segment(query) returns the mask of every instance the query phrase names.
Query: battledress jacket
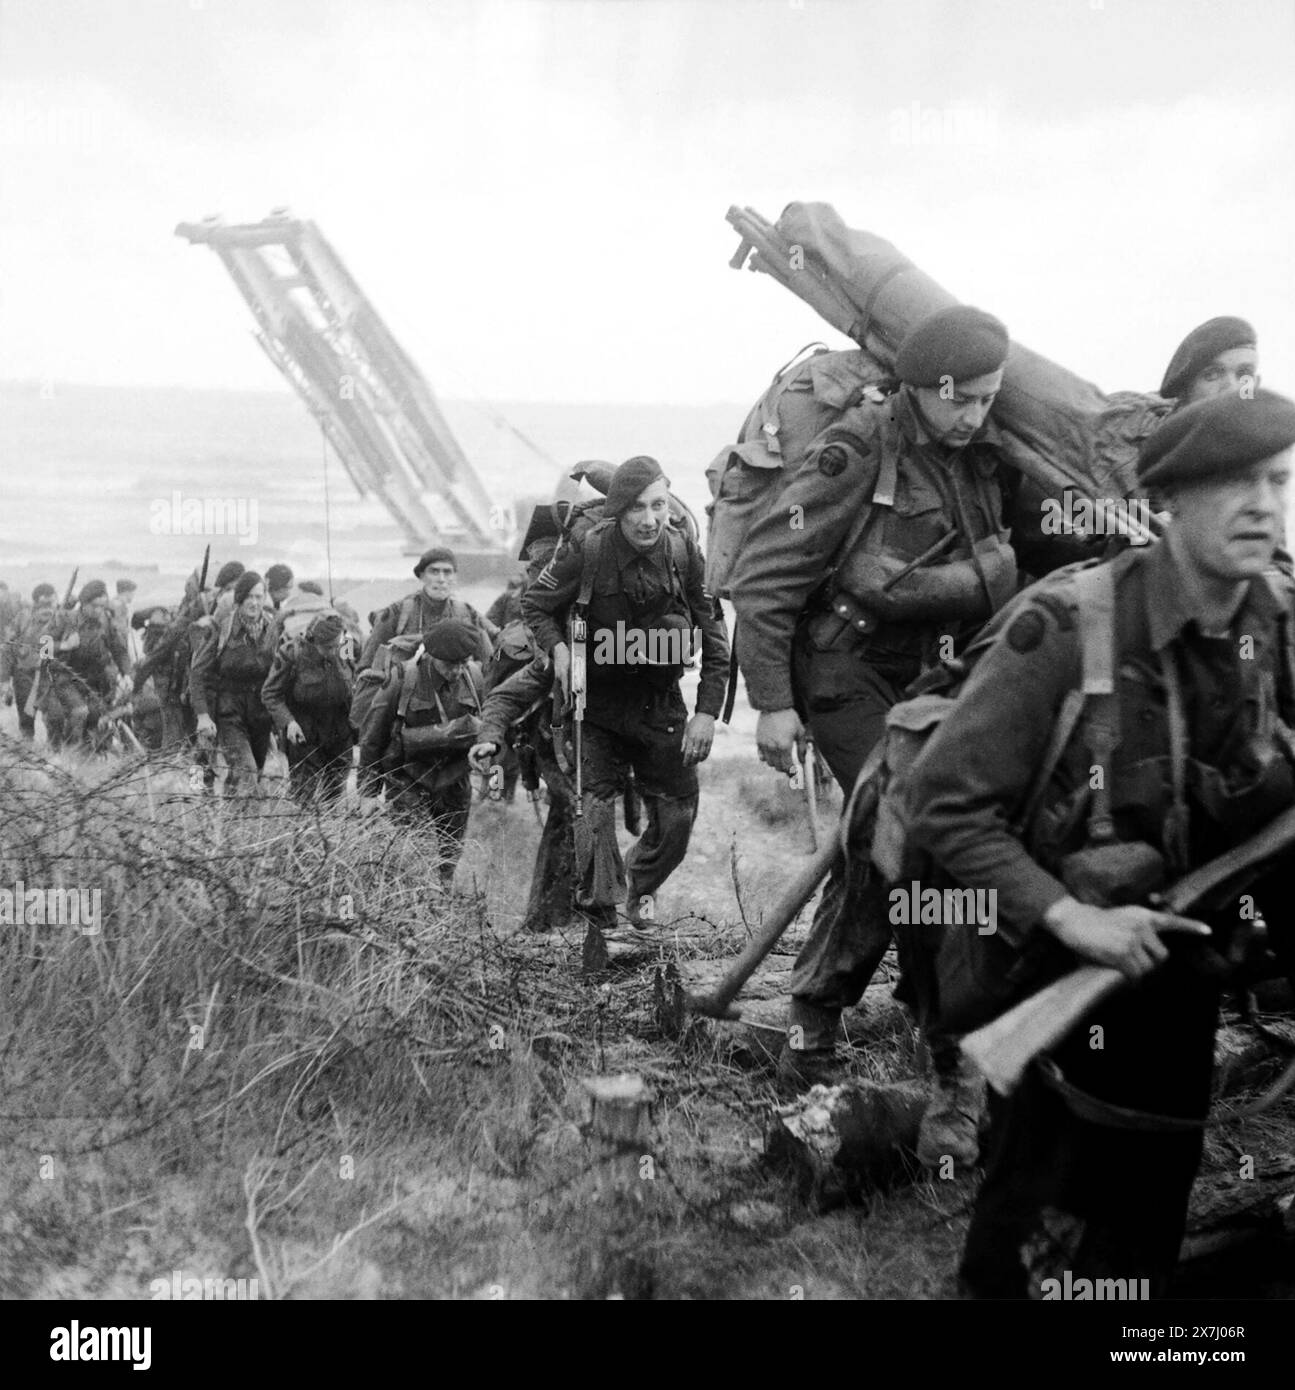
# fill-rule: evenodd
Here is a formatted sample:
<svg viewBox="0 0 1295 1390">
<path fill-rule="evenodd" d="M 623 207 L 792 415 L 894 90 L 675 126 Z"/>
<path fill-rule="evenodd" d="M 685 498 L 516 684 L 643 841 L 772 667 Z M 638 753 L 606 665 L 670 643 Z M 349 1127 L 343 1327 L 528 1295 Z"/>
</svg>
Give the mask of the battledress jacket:
<svg viewBox="0 0 1295 1390">
<path fill-rule="evenodd" d="M 702 654 L 696 713 L 717 716 L 722 707 L 728 672 L 729 646 L 723 613 L 704 587 L 704 563 L 700 550 L 688 539 L 686 571 L 677 575 L 678 594 L 672 576 L 674 543 L 666 529 L 648 551 L 638 551 L 623 536 L 618 525 L 610 525 L 603 534 L 588 609 L 588 652 L 594 652 L 601 631 L 614 631 L 618 622 L 627 628 L 649 628 L 667 614 L 686 610 L 693 626 L 700 629 Z M 568 640 L 562 626 L 580 591 L 585 560 L 585 537 L 572 537 L 522 597 L 523 617 L 540 647 L 549 656 L 557 645 Z M 670 668 L 601 666 L 590 660 L 587 716 L 596 719 L 599 705 L 615 708 Z M 667 677 L 673 686 L 678 675 Z"/>
<path fill-rule="evenodd" d="M 1205 637 L 1193 617 L 1194 581 L 1167 540 L 1110 560 L 1115 596 L 1115 660 L 1119 742 L 1109 761 L 1110 810 L 1118 840 L 1147 842 L 1173 860 L 1165 829 L 1173 801 L 1165 662 L 1173 662 L 1183 696 L 1187 738 L 1186 796 L 1189 812 L 1186 862 L 1171 866 L 1169 877 L 1207 861 L 1248 836 L 1295 800 L 1295 780 L 1279 724 L 1295 726 L 1295 676 L 1292 672 L 1292 605 L 1286 580 L 1252 579 L 1226 637 Z M 913 812 L 909 839 L 963 886 L 996 891 L 1001 935 L 1014 946 L 1030 942 L 1048 908 L 1068 893 L 1059 875 L 1061 858 L 1085 844 L 1094 758 L 1083 720 L 1060 758 L 1024 840 L 1012 829 L 1041 767 L 1064 699 L 1081 681 L 1081 629 L 1072 572 L 1062 570 L 1024 592 L 913 769 L 907 801 Z"/>
</svg>

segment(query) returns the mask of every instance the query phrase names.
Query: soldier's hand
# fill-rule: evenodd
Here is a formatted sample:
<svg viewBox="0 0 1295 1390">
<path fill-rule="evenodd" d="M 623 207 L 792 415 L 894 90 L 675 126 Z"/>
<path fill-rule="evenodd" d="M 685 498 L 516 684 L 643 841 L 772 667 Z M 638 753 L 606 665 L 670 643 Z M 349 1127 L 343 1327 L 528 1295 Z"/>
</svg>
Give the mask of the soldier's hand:
<svg viewBox="0 0 1295 1390">
<path fill-rule="evenodd" d="M 214 737 L 216 734 L 216 726 L 212 717 L 208 714 L 201 714 L 197 716 L 196 725 L 196 733 L 200 736 Z"/>
<path fill-rule="evenodd" d="M 682 744 L 684 766 L 692 766 L 704 761 L 710 753 L 714 736 L 715 716 L 696 712 L 689 720 L 685 729 Z"/>
<path fill-rule="evenodd" d="M 476 771 L 488 776 L 492 760 L 498 749 L 498 745 L 492 742 L 482 742 L 472 746 L 468 754 L 470 763 Z"/>
<path fill-rule="evenodd" d="M 555 681 L 561 692 L 564 703 L 570 696 L 570 672 L 571 656 L 569 646 L 565 643 L 559 643 L 554 648 L 552 653 Z"/>
<path fill-rule="evenodd" d="M 58 649 L 62 651 L 68 651 L 73 650 L 79 647 L 81 642 L 81 635 L 79 630 L 73 629 L 58 644 Z"/>
<path fill-rule="evenodd" d="M 1055 904 L 1044 914 L 1043 925 L 1066 946 L 1084 959 L 1119 970 L 1130 980 L 1137 980 L 1167 959 L 1168 952 L 1158 933 L 1175 929 L 1208 938 L 1211 929 L 1202 922 L 1141 906 L 1103 908 L 1090 906 L 1067 896 Z"/>
<path fill-rule="evenodd" d="M 776 711 L 763 711 L 759 716 L 756 733 L 757 747 L 761 761 L 781 772 L 790 773 L 793 769 L 793 750 L 798 750 L 803 754 L 805 731 L 799 716 L 793 708 Z"/>
<path fill-rule="evenodd" d="M 290 720 L 286 726 L 285 733 L 287 741 L 294 744 L 305 741 L 305 734 L 298 722 L 294 720 Z"/>
</svg>

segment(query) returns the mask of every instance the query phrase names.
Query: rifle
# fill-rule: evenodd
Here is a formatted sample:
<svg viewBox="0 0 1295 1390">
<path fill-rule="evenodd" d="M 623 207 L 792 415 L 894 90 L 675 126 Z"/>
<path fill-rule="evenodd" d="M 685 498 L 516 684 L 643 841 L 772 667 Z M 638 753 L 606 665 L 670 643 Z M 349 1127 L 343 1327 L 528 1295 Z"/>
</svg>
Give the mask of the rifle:
<svg viewBox="0 0 1295 1390">
<path fill-rule="evenodd" d="M 47 654 L 41 656 L 36 677 L 23 707 L 23 716 L 31 720 L 35 716 L 42 684 L 50 658 Z M 62 611 L 70 611 L 73 605 L 76 582 L 79 574 L 79 565 L 74 570 L 64 597 Z"/>
<path fill-rule="evenodd" d="M 201 595 L 205 589 L 209 570 L 210 553 L 211 547 L 209 542 L 205 549 L 203 562 L 200 569 L 198 583 L 198 594 Z"/>
<path fill-rule="evenodd" d="M 573 614 L 569 620 L 570 675 L 569 680 L 573 732 L 575 800 L 573 833 L 577 846 L 577 862 L 585 862 L 590 848 L 590 832 L 584 821 L 583 805 L 583 721 L 586 707 L 587 677 L 586 645 L 587 627 L 583 614 Z"/>
<path fill-rule="evenodd" d="M 1002 1096 L 1012 1093 L 1033 1058 L 1055 1046 L 1093 1009 L 1125 982 L 1125 975 L 1113 968 L 1089 964 L 1070 972 L 963 1039 L 960 1048 Z M 1152 905 L 1160 910 L 1181 915 L 1222 885 L 1238 890 L 1256 877 L 1255 868 L 1295 844 L 1295 807 L 1282 813 L 1248 840 L 1180 878 L 1173 886 L 1152 897 Z"/>
<path fill-rule="evenodd" d="M 807 729 L 805 739 L 804 754 L 802 760 L 803 788 L 806 804 L 810 831 L 811 853 L 817 855 L 819 851 L 817 789 L 818 770 L 817 757 L 812 735 Z"/>
</svg>

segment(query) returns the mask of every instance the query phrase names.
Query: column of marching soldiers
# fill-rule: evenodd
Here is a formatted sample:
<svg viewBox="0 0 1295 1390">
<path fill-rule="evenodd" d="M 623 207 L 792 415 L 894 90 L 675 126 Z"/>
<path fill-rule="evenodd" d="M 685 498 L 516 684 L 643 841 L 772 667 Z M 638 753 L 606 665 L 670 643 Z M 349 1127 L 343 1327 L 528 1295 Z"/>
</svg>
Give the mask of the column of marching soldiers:
<svg viewBox="0 0 1295 1390">
<path fill-rule="evenodd" d="M 935 1079 L 917 1150 L 930 1169 L 975 1164 L 985 1123 L 985 1088 L 956 1045 L 967 1025 L 1078 960 L 1117 967 L 1135 985 L 1097 1010 L 1105 1048 L 1068 1042 L 1006 1102 L 992 1098 L 993 1136 L 961 1271 L 963 1290 L 976 1296 L 1034 1296 L 1048 1274 L 1148 1277 L 1162 1293 L 1172 1272 L 1201 1147 L 1220 988 L 1245 953 L 1234 904 L 1188 920 L 1146 906 L 1146 873 L 1180 875 L 1295 802 L 1295 663 L 1290 562 L 1281 548 L 1295 404 L 1259 387 L 1255 332 L 1240 319 L 1210 319 L 1175 351 L 1159 393 L 1174 404 L 1141 443 L 1137 474 L 1165 524 L 1153 546 L 1058 531 L 1021 506 L 992 415 L 1010 343 L 1001 322 L 965 305 L 933 314 L 907 333 L 887 388 L 861 387 L 825 419 L 813 372 L 795 368 L 776 385 L 782 487 L 776 505 L 753 511 L 723 588 L 736 609 L 736 662 L 700 548 L 652 457 L 582 470 L 602 498 L 582 507 L 536 509 L 522 551 L 527 568 L 484 616 L 455 596 L 455 555 L 431 548 L 413 566 L 419 589 L 374 615 L 362 645 L 355 613 L 275 565 L 263 577 L 229 562 L 206 588 L 195 571 L 178 608 L 135 615 L 144 653 L 131 669 L 123 635 L 130 586 L 120 581 L 115 606 L 97 579 L 65 598 L 38 584 L 28 608 L 6 595 L 6 669 L 25 738 L 39 709 L 52 747 L 91 742 L 132 695 L 135 733 L 151 748 L 190 747 L 194 778 L 211 790 L 222 754 L 229 792 L 255 793 L 274 733 L 283 743 L 294 797 L 340 799 L 357 742 L 359 800 L 437 838 L 439 881 L 448 891 L 472 809 L 471 768 L 509 800 L 518 780 L 549 803 L 522 925 L 533 931 L 582 926 L 587 975 L 608 969 L 607 942 L 651 945 L 656 892 L 684 859 L 698 808 L 698 773 L 739 665 L 755 710 L 760 759 L 793 773 L 810 737 L 847 796 L 904 697 L 957 676 L 961 693 L 912 768 L 907 850 L 927 881 L 993 891 L 998 902 L 994 935 L 891 920 L 891 880 L 863 853 L 837 858 L 796 965 L 780 1081 L 796 1090 L 838 1077 L 841 1010 L 858 1003 L 892 941 Z M 767 481 L 746 445 L 771 416 L 757 407 L 711 489 L 735 511 Z M 1271 949 L 1290 973 L 1289 907 L 1277 907 L 1287 855 L 1250 891 L 1266 910 Z M 623 858 L 616 839 L 618 806 L 638 840 Z M 680 689 L 688 665 L 701 666 L 692 713 Z M 1106 877 L 1100 896 L 1076 886 L 1082 873 Z M 1091 683 L 1093 652 L 1105 666 L 1106 685 Z"/>
</svg>

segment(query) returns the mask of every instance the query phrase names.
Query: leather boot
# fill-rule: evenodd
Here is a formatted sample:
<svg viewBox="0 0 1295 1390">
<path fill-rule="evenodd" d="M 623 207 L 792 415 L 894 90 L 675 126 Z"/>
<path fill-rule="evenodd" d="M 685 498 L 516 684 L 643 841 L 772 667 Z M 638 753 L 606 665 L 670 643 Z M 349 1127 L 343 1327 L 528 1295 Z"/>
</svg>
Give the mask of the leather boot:
<svg viewBox="0 0 1295 1390">
<path fill-rule="evenodd" d="M 797 1095 L 816 1084 L 834 1084 L 839 1078 L 840 1063 L 835 1050 L 840 1022 L 840 1010 L 817 1005 L 793 996 L 788 1012 L 787 1037 L 779 1056 L 777 1067 L 777 1079 L 780 1089 Z"/>
<path fill-rule="evenodd" d="M 956 1168 L 970 1168 L 977 1162 L 979 1155 L 979 1126 L 985 1107 L 985 1079 L 965 1057 L 959 1057 L 955 1070 L 936 1074 L 934 1094 L 923 1116 L 918 1136 L 917 1157 L 924 1167 L 939 1170 L 946 1158 L 952 1158 Z"/>
</svg>

